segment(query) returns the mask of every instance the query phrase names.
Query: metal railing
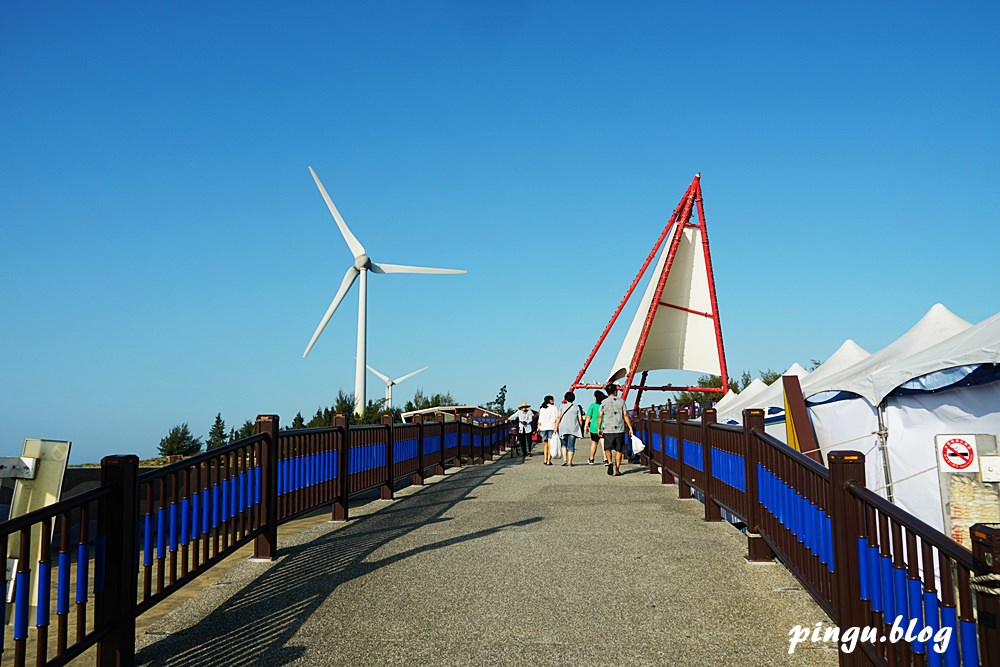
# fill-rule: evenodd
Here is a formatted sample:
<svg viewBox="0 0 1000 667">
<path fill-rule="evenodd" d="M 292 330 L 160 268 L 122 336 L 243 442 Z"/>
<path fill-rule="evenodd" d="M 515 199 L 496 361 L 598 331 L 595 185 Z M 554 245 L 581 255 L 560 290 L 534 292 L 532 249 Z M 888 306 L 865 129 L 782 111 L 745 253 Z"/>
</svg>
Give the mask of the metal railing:
<svg viewBox="0 0 1000 667">
<path fill-rule="evenodd" d="M 651 473 L 660 475 L 663 483 L 677 482 L 679 498 L 701 497 L 706 521 L 721 521 L 723 512 L 748 535 L 748 561 L 780 559 L 842 631 L 854 628 L 861 640 L 853 651 L 840 651 L 842 665 L 1000 665 L 1000 586 L 1000 524 L 975 524 L 970 530 L 974 549 L 968 550 L 865 487 L 864 455 L 858 452 L 831 452 L 826 468 L 765 433 L 762 410 L 744 410 L 742 427 L 718 425 L 715 410 L 707 409 L 697 425 L 683 412 L 641 410 L 634 419 L 635 431 L 649 446 L 642 456 Z M 951 641 L 942 642 L 936 648 L 932 642 L 947 635 Z"/>
<path fill-rule="evenodd" d="M 277 552 L 277 525 L 329 505 L 332 520 L 347 520 L 351 497 L 378 489 L 382 499 L 391 499 L 395 489 L 404 484 L 423 484 L 427 476 L 444 473 L 446 467 L 485 461 L 507 449 L 509 434 L 506 422 L 422 422 L 393 425 L 387 414 L 380 425 L 352 426 L 340 415 L 332 427 L 281 431 L 277 415 L 258 416 L 256 435 L 140 475 L 137 456 L 110 456 L 101 461 L 101 486 L 0 525 L 0 548 L 12 547 L 18 555 L 12 586 L 5 587 L 5 612 L 14 616 L 10 633 L 13 656 L 0 635 L 0 663 L 62 666 L 96 646 L 96 662 L 102 665 L 130 665 L 135 659 L 135 618 L 252 541 L 254 558 L 273 559 Z"/>
</svg>

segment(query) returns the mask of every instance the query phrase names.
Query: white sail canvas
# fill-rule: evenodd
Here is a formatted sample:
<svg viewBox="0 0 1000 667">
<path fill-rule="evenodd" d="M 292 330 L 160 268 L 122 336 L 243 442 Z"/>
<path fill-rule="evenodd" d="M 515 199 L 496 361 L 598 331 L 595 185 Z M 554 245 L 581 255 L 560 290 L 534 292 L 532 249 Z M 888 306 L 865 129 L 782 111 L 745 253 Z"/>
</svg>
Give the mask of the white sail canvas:
<svg viewBox="0 0 1000 667">
<path fill-rule="evenodd" d="M 638 373 L 649 370 L 685 370 L 720 375 L 722 367 L 714 324 L 705 252 L 700 227 L 675 225 L 660 251 L 659 258 L 611 371 L 608 381 L 615 381 L 627 377 L 630 365 L 641 340 L 645 322 L 651 307 L 656 309 L 639 359 L 634 370 Z M 671 243 L 677 233 L 681 234 L 675 257 L 658 303 L 652 303 L 660 277 L 664 270 Z"/>
</svg>

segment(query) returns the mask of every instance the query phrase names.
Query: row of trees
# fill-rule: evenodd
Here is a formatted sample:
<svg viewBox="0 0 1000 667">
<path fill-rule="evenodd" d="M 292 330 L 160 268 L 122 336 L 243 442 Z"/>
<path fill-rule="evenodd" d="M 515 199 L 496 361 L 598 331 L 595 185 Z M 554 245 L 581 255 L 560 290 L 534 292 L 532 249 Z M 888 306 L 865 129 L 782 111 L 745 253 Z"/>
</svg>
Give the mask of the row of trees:
<svg viewBox="0 0 1000 667">
<path fill-rule="evenodd" d="M 256 431 L 255 421 L 248 419 L 238 428 L 231 428 L 227 431 L 226 424 L 219 412 L 206 439 L 202 439 L 193 435 L 187 422 L 174 426 L 159 444 L 158 451 L 161 456 L 181 455 L 188 456 L 198 453 L 204 448 L 210 450 L 254 435 Z M 369 424 L 380 423 L 383 414 L 390 413 L 394 422 L 401 421 L 401 413 L 456 404 L 450 393 L 436 393 L 428 395 L 418 388 L 411 400 L 407 401 L 402 408 L 395 407 L 386 410 L 385 399 L 369 400 L 361 416 L 352 416 L 352 423 Z M 283 430 L 323 427 L 331 425 L 336 414 L 353 415 L 355 406 L 354 395 L 339 390 L 332 406 L 318 408 L 312 418 L 306 421 L 301 412 L 297 413 L 289 425 L 284 425 Z M 506 393 L 505 385 L 496 399 L 502 408 Z"/>
</svg>

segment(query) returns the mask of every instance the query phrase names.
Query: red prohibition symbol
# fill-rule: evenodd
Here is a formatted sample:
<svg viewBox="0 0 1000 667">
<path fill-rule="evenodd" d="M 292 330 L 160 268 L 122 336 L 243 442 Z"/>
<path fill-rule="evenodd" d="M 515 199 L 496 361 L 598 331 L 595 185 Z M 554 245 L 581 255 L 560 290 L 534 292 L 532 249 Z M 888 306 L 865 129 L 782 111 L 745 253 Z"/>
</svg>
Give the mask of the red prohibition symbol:
<svg viewBox="0 0 1000 667">
<path fill-rule="evenodd" d="M 942 450 L 945 463 L 949 466 L 957 470 L 962 470 L 970 467 L 974 459 L 974 452 L 971 446 L 964 440 L 957 438 L 953 438 L 945 443 Z"/>
</svg>

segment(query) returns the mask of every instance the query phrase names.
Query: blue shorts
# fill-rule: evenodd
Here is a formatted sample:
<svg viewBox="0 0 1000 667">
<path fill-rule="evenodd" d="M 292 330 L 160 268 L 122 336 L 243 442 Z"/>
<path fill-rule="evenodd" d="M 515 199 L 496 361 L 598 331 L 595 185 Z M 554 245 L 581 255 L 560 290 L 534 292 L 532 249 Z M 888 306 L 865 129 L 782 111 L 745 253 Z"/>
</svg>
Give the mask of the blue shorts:
<svg viewBox="0 0 1000 667">
<path fill-rule="evenodd" d="M 576 435 L 569 434 L 565 434 L 561 436 L 561 441 L 562 447 L 566 450 L 570 452 L 575 452 L 575 443 L 577 439 Z"/>
</svg>

